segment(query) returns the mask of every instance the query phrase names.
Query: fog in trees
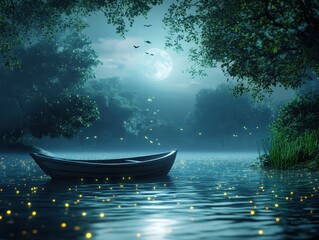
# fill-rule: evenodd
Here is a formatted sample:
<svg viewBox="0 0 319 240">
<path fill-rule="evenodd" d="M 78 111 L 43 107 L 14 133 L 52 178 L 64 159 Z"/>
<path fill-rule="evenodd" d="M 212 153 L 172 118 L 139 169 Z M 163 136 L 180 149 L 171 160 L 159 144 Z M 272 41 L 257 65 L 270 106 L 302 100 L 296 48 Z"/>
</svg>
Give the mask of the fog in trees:
<svg viewBox="0 0 319 240">
<path fill-rule="evenodd" d="M 12 4 L 4 4 L 2 13 L 8 25 L 1 25 L 6 32 L 0 46 L 2 53 L 0 71 L 1 146 L 5 148 L 15 146 L 37 146 L 45 148 L 66 148 L 76 150 L 126 150 L 138 149 L 159 150 L 176 148 L 190 150 L 227 151 L 250 150 L 256 151 L 269 136 L 270 124 L 276 117 L 280 106 L 294 96 L 318 89 L 316 75 L 316 55 L 311 53 L 310 49 L 316 49 L 316 31 L 306 26 L 307 19 L 302 18 L 305 9 L 297 8 L 299 3 L 292 3 L 283 10 L 287 13 L 301 17 L 297 22 L 291 24 L 282 19 L 273 22 L 272 14 L 279 12 L 280 3 L 273 3 L 271 13 L 257 14 L 270 6 L 261 9 L 260 4 L 246 3 L 208 4 L 198 1 L 198 5 L 190 6 L 187 0 L 175 5 L 154 1 L 149 4 L 128 3 L 124 9 L 118 2 L 106 5 L 97 1 L 81 2 L 74 6 L 52 2 L 44 3 L 42 10 L 47 14 L 38 14 L 36 6 L 19 4 L 14 5 L 18 18 L 11 15 Z M 207 14 L 219 12 L 227 8 L 227 14 L 206 18 Z M 227 25 L 231 15 L 240 17 L 240 21 Z M 299 35 L 292 31 L 282 32 L 280 28 L 299 29 Z M 308 11 L 309 21 L 313 20 L 312 13 Z M 304 51 L 297 46 L 310 47 Z M 248 29 L 253 29 L 254 35 L 249 33 Z M 264 35 L 267 25 L 270 30 Z M 291 63 L 293 67 L 287 67 L 287 62 Z M 244 11 L 255 8 L 254 12 Z M 28 13 L 34 18 L 26 18 Z M 293 88 L 289 92 L 283 88 Z M 290 13 L 289 8 L 297 9 Z M 148 14 L 147 18 L 139 16 Z M 100 13 L 102 7 L 105 14 Z"/>
</svg>

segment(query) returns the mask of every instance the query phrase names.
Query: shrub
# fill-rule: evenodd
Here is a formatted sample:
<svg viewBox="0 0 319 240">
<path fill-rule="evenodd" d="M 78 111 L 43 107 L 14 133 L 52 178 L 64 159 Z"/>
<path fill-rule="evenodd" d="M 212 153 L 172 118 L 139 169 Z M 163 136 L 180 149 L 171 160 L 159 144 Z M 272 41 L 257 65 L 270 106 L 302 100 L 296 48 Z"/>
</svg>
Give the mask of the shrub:
<svg viewBox="0 0 319 240">
<path fill-rule="evenodd" d="M 273 123 L 271 127 L 271 133 L 270 142 L 264 144 L 265 156 L 262 158 L 264 165 L 269 165 L 274 168 L 279 169 L 290 168 L 300 164 L 307 165 L 310 163 L 317 167 L 319 166 L 319 94 L 309 94 L 308 95 L 296 98 L 284 106 L 279 113 L 277 118 Z"/>
<path fill-rule="evenodd" d="M 271 127 L 271 131 L 275 133 L 279 132 L 284 135 L 290 139 L 293 139 L 303 134 L 307 131 L 314 131 L 318 130 L 319 126 L 319 95 L 313 93 L 301 97 L 301 95 L 287 104 L 281 109 L 277 118 L 273 123 Z"/>
</svg>

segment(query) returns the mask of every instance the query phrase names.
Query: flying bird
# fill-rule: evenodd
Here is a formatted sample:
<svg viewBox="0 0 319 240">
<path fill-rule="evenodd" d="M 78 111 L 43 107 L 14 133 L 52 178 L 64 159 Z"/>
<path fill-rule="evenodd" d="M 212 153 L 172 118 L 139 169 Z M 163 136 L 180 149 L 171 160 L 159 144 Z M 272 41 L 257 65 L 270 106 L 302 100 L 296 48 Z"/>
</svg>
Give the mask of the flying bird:
<svg viewBox="0 0 319 240">
<path fill-rule="evenodd" d="M 146 52 L 144 52 L 148 55 L 150 53 Z"/>
<path fill-rule="evenodd" d="M 134 48 L 139 48 L 141 46 L 138 46 L 134 45 Z"/>
<path fill-rule="evenodd" d="M 151 24 L 146 24 L 143 26 L 147 27 L 151 27 L 153 25 Z"/>
<path fill-rule="evenodd" d="M 147 41 L 149 40 L 145 41 L 145 43 L 150 44 L 151 44 L 151 41 Z"/>
</svg>

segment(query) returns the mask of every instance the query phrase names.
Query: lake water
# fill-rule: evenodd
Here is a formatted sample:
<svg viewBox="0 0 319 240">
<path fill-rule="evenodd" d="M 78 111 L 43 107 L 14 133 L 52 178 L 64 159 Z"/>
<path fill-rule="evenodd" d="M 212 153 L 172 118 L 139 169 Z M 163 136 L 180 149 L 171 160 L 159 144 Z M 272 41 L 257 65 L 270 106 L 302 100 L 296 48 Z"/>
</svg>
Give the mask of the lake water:
<svg viewBox="0 0 319 240">
<path fill-rule="evenodd" d="M 101 240 L 138 239 L 150 239 L 154 240 L 171 239 L 195 240 L 202 239 L 307 239 L 319 237 L 319 173 L 304 170 L 280 171 L 263 170 L 250 166 L 256 161 L 257 153 L 187 153 L 179 152 L 169 176 L 158 179 L 141 180 L 125 179 L 113 181 L 109 180 L 53 181 L 42 172 L 28 155 L 0 154 L 0 239 L 97 239 Z M 92 157 L 103 154 L 86 154 L 86 157 Z M 117 154 L 105 154 L 104 156 L 112 157 Z"/>
</svg>

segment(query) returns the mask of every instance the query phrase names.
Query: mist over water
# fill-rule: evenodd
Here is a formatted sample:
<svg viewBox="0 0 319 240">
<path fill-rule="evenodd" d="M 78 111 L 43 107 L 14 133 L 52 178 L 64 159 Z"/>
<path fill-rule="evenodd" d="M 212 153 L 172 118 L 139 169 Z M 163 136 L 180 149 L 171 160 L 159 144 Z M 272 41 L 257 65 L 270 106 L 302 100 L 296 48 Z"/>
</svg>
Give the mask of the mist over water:
<svg viewBox="0 0 319 240">
<path fill-rule="evenodd" d="M 261 237 L 265 239 L 309 239 L 318 236 L 317 229 L 319 221 L 318 181 L 319 173 L 304 170 L 278 171 L 262 170 L 251 166 L 256 162 L 257 152 L 245 153 L 179 152 L 175 163 L 168 176 L 154 179 L 102 179 L 67 181 L 52 180 L 42 172 L 36 164 L 26 155 L 12 155 L 1 154 L 0 211 L 0 221 L 1 239 L 83 239 L 90 236 L 94 239 L 244 239 L 255 239 Z M 88 154 L 60 152 L 56 155 L 77 158 L 114 157 L 135 155 L 138 153 L 121 152 Z"/>
</svg>

